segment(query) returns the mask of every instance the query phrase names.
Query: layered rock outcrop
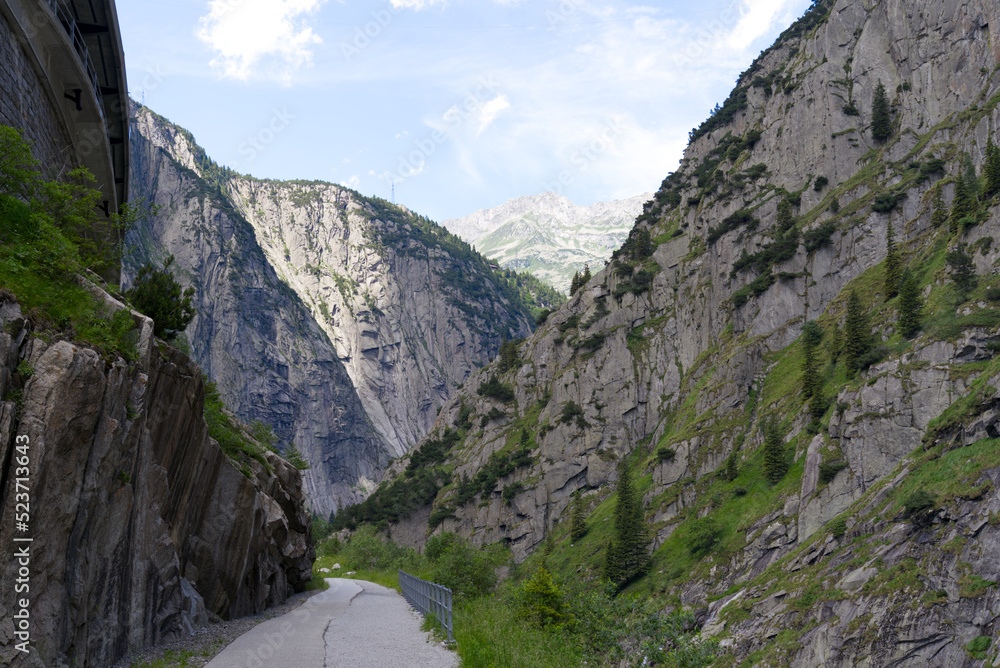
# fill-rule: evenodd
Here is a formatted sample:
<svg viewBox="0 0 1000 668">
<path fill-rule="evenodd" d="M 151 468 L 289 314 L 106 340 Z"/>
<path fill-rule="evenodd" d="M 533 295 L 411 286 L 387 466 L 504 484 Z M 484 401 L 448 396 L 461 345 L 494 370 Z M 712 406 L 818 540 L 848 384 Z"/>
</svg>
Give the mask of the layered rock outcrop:
<svg viewBox="0 0 1000 668">
<path fill-rule="evenodd" d="M 31 322 L 12 300 L 0 297 L 0 395 L 8 399 L 0 404 L 0 520 L 0 541 L 10 549 L 26 549 L 29 557 L 0 562 L 0 664 L 16 666 L 108 666 L 129 652 L 190 634 L 212 613 L 228 618 L 254 613 L 281 602 L 309 582 L 314 555 L 300 472 L 269 452 L 267 469 L 255 460 L 245 464 L 252 475 L 244 476 L 209 436 L 202 415 L 204 392 L 201 371 L 190 359 L 152 337 L 151 320 L 133 313 L 139 332 L 137 360 L 129 361 L 62 340 L 34 337 Z M 18 651 L 22 599 L 29 601 L 31 654 Z M 121 304 L 95 290 L 105 298 L 109 311 L 121 309 Z M 16 591 L 15 580 L 27 586 Z"/>
</svg>

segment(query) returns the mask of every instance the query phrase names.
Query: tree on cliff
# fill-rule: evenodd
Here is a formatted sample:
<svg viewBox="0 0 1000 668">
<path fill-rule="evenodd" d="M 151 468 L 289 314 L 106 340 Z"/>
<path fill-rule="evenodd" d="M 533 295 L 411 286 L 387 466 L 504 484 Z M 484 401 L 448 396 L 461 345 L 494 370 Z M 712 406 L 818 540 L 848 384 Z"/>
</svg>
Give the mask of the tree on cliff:
<svg viewBox="0 0 1000 668">
<path fill-rule="evenodd" d="M 960 244 L 946 254 L 946 261 L 952 271 L 952 280 L 955 285 L 960 299 L 964 301 L 976 286 L 978 282 L 975 272 L 975 267 L 972 258 L 967 254 L 965 244 Z"/>
<path fill-rule="evenodd" d="M 650 534 L 645 522 L 644 513 L 638 493 L 634 486 L 630 470 L 624 460 L 619 464 L 619 476 L 616 488 L 616 503 L 614 521 L 614 536 L 607 547 L 604 576 L 621 590 L 632 581 L 648 571 L 650 559 L 649 552 Z"/>
<path fill-rule="evenodd" d="M 182 286 L 176 281 L 170 269 L 175 259 L 172 255 L 167 258 L 162 269 L 157 269 L 148 263 L 140 269 L 133 287 L 125 292 L 125 296 L 137 310 L 153 319 L 155 335 L 169 341 L 174 340 L 187 326 L 197 313 L 190 300 L 195 292 L 193 287 L 183 290 Z"/>
<path fill-rule="evenodd" d="M 867 315 L 864 311 L 856 291 L 852 288 L 848 296 L 844 329 L 844 341 L 843 350 L 848 371 L 853 373 L 858 370 L 860 358 L 868 351 L 871 335 Z"/>
<path fill-rule="evenodd" d="M 1000 193 L 1000 149 L 996 146 L 991 136 L 988 140 L 986 151 L 986 164 L 984 169 L 986 180 L 984 194 L 987 197 L 992 197 Z"/>
<path fill-rule="evenodd" d="M 892 135 L 892 121 L 889 103 L 884 85 L 879 81 L 874 93 L 872 112 L 872 118 L 871 133 L 874 140 L 881 143 L 886 141 Z"/>
<path fill-rule="evenodd" d="M 886 255 L 884 263 L 884 287 L 886 300 L 893 298 L 898 294 L 901 274 L 901 264 L 899 254 L 895 244 L 893 227 L 891 223 L 887 226 L 886 239 Z"/>
<path fill-rule="evenodd" d="M 802 366 L 802 388 L 806 399 L 812 398 L 818 388 L 820 383 L 817 365 L 817 348 L 822 340 L 824 333 L 822 327 L 815 321 L 808 321 L 803 327 L 802 331 L 803 349 L 804 354 Z"/>
<path fill-rule="evenodd" d="M 772 415 L 767 418 L 763 424 L 764 438 L 764 476 L 771 484 L 775 484 L 783 478 L 789 467 L 785 460 L 783 439 L 777 419 Z"/>
<path fill-rule="evenodd" d="M 916 278 L 908 269 L 903 272 L 900 286 L 898 310 L 898 324 L 901 334 L 906 338 L 912 338 L 921 330 L 921 316 L 923 304 L 918 283 Z"/>
</svg>

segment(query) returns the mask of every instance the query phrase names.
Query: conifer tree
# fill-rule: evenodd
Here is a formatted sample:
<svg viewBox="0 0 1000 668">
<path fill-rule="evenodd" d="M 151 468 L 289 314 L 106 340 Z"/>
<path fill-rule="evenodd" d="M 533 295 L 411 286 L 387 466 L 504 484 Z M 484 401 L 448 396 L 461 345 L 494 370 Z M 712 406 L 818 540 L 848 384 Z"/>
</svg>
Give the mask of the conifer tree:
<svg viewBox="0 0 1000 668">
<path fill-rule="evenodd" d="M 895 297 L 898 292 L 900 280 L 901 266 L 899 254 L 895 244 L 893 228 L 891 223 L 887 226 L 886 241 L 886 257 L 884 263 L 884 287 L 886 300 Z"/>
<path fill-rule="evenodd" d="M 986 180 L 984 195 L 987 197 L 993 197 L 1000 193 L 1000 149 L 996 146 L 991 136 L 988 140 L 986 151 L 986 164 L 984 169 Z"/>
<path fill-rule="evenodd" d="M 864 311 L 860 299 L 855 290 L 851 289 L 848 298 L 845 318 L 843 351 L 847 370 L 853 373 L 858 370 L 860 358 L 868 351 L 870 340 L 870 333 L 867 315 Z"/>
<path fill-rule="evenodd" d="M 141 312 L 154 320 L 154 334 L 168 341 L 173 341 L 187 326 L 195 316 L 196 310 L 192 304 L 195 289 L 191 286 L 185 290 L 174 278 L 171 268 L 175 257 L 171 255 L 165 261 L 162 269 L 156 269 L 153 265 L 147 264 L 141 268 L 132 287 L 124 293 L 126 298 Z"/>
<path fill-rule="evenodd" d="M 777 419 L 772 415 L 767 418 L 763 424 L 764 436 L 764 476 L 771 484 L 775 484 L 783 478 L 788 468 L 784 455 L 784 442 Z"/>
<path fill-rule="evenodd" d="M 777 206 L 777 226 L 779 235 L 783 234 L 794 225 L 794 213 L 792 204 L 786 199 L 782 199 Z"/>
<path fill-rule="evenodd" d="M 585 520 L 585 513 L 582 496 L 580 490 L 577 490 L 574 496 L 571 523 L 571 541 L 575 543 L 582 539 L 587 533 L 587 528 Z"/>
<path fill-rule="evenodd" d="M 967 254 L 965 244 L 960 244 L 946 255 L 946 261 L 952 270 L 952 278 L 961 300 L 964 301 L 976 286 L 978 281 L 975 272 L 975 267 L 971 257 Z"/>
<path fill-rule="evenodd" d="M 614 535 L 607 548 L 604 577 L 621 589 L 637 577 L 648 571 L 650 535 L 645 522 L 641 501 L 634 486 L 629 468 L 623 460 L 619 467 L 619 477 L 616 489 L 616 502 L 614 522 Z"/>
<path fill-rule="evenodd" d="M 543 563 L 532 577 L 524 583 L 523 588 L 524 596 L 522 601 L 527 614 L 542 627 L 552 624 L 560 624 L 567 620 L 566 606 L 562 595 L 558 588 L 553 581 L 549 572 Z"/>
<path fill-rule="evenodd" d="M 948 219 L 948 213 L 945 207 L 941 186 L 937 186 L 932 202 L 932 209 L 931 224 L 935 227 L 941 227 Z"/>
<path fill-rule="evenodd" d="M 820 387 L 814 392 L 809 405 L 809 410 L 811 419 L 813 424 L 816 428 L 815 431 L 818 431 L 819 422 L 822 418 L 826 411 L 827 405 L 826 401 L 823 395 L 822 388 Z"/>
<path fill-rule="evenodd" d="M 578 270 L 574 275 L 571 280 L 570 294 L 572 295 L 576 293 L 580 288 L 583 284 L 581 280 L 581 275 Z"/>
<path fill-rule="evenodd" d="M 884 142 L 889 139 L 892 133 L 892 122 L 889 103 L 884 85 L 879 81 L 874 93 L 872 112 L 872 118 L 871 133 L 874 140 L 880 143 Z"/>
<path fill-rule="evenodd" d="M 923 305 L 918 283 L 916 278 L 907 268 L 903 273 L 900 286 L 898 310 L 898 324 L 901 334 L 906 338 L 912 338 L 921 330 L 921 317 Z"/>
<path fill-rule="evenodd" d="M 832 364 L 836 364 L 843 348 L 843 333 L 838 323 L 834 322 L 829 349 L 830 355 L 830 360 Z"/>
<path fill-rule="evenodd" d="M 820 382 L 817 366 L 817 349 L 823 338 L 823 330 L 816 321 L 808 321 L 803 327 L 803 344 L 804 356 L 802 370 L 802 380 L 803 392 L 807 401 L 819 390 Z"/>
<path fill-rule="evenodd" d="M 737 457 L 737 452 L 733 451 L 727 459 L 725 473 L 726 478 L 730 483 L 738 477 L 739 473 Z"/>
<path fill-rule="evenodd" d="M 966 217 L 972 214 L 974 207 L 973 199 L 964 175 L 960 174 L 956 180 L 954 197 L 949 221 L 950 225 L 950 231 L 952 235 L 958 234 L 960 230 L 960 222 Z"/>
</svg>

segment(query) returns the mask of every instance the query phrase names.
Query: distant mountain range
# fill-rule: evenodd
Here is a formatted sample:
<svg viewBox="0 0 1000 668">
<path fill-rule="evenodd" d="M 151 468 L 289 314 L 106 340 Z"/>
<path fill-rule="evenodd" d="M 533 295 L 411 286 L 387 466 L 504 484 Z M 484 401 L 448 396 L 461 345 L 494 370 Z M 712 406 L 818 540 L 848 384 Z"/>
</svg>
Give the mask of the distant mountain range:
<svg viewBox="0 0 1000 668">
<path fill-rule="evenodd" d="M 644 194 L 627 199 L 581 206 L 554 192 L 547 192 L 539 195 L 519 197 L 497 207 L 477 211 L 463 218 L 443 221 L 442 225 L 475 246 L 478 251 L 506 268 L 528 271 L 563 292 L 568 292 L 573 274 L 589 265 L 596 271 L 625 240 L 645 202 L 652 198 L 652 194 Z"/>
</svg>

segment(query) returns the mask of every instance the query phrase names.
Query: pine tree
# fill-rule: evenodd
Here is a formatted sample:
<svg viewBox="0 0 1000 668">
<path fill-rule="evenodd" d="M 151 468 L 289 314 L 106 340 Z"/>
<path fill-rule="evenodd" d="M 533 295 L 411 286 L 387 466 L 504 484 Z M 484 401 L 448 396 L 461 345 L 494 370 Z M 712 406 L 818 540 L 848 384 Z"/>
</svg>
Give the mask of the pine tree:
<svg viewBox="0 0 1000 668">
<path fill-rule="evenodd" d="M 834 322 L 833 329 L 831 335 L 831 340 L 829 348 L 831 363 L 835 365 L 842 351 L 843 345 L 843 333 L 838 323 Z"/>
<path fill-rule="evenodd" d="M 777 206 L 777 227 L 779 235 L 782 235 L 795 224 L 794 216 L 793 205 L 786 199 L 782 199 Z"/>
<path fill-rule="evenodd" d="M 952 280 L 956 287 L 960 299 L 964 301 L 976 286 L 978 282 L 973 261 L 966 251 L 965 244 L 960 244 L 946 255 L 946 261 L 952 270 Z"/>
<path fill-rule="evenodd" d="M 826 401 L 823 395 L 822 389 L 819 387 L 813 395 L 809 405 L 810 416 L 814 424 L 818 427 L 818 423 L 823 417 L 826 411 L 827 405 Z"/>
<path fill-rule="evenodd" d="M 571 542 L 576 543 L 582 539 L 587 533 L 587 528 L 585 520 L 585 511 L 582 496 L 579 489 L 574 496 L 571 523 Z"/>
<path fill-rule="evenodd" d="M 870 333 L 867 315 L 864 311 L 860 299 L 855 290 L 851 289 L 848 297 L 845 320 L 843 352 L 845 356 L 845 363 L 848 370 L 853 373 L 858 370 L 860 358 L 868 351 L 870 340 Z"/>
<path fill-rule="evenodd" d="M 921 319 L 923 303 L 916 277 L 908 269 L 903 272 L 900 286 L 898 310 L 898 324 L 901 334 L 906 338 L 912 338 L 921 330 Z"/>
<path fill-rule="evenodd" d="M 574 275 L 571 280 L 570 294 L 572 295 L 576 293 L 580 288 L 583 284 L 581 279 L 581 275 L 578 270 Z"/>
<path fill-rule="evenodd" d="M 945 207 L 941 186 L 936 188 L 935 195 L 932 201 L 932 208 L 931 225 L 938 228 L 948 221 L 948 213 Z"/>
<path fill-rule="evenodd" d="M 553 581 L 549 572 L 543 563 L 535 573 L 523 586 L 523 595 L 522 604 L 528 615 L 542 627 L 552 624 L 560 624 L 566 621 L 568 616 L 566 610 L 565 602 L 561 593 Z"/>
<path fill-rule="evenodd" d="M 1000 149 L 996 146 L 991 136 L 988 140 L 986 151 L 986 164 L 984 169 L 986 180 L 984 195 L 987 197 L 993 197 L 1000 193 Z"/>
<path fill-rule="evenodd" d="M 884 263 L 884 287 L 886 300 L 893 298 L 898 292 L 900 280 L 901 266 L 899 254 L 895 244 L 893 227 L 890 222 L 887 228 L 886 239 L 886 257 Z"/>
<path fill-rule="evenodd" d="M 726 481 L 732 482 L 738 477 L 739 473 L 737 456 L 737 452 L 733 451 L 727 459 L 725 473 Z"/>
<path fill-rule="evenodd" d="M 616 502 L 614 522 L 614 535 L 607 548 L 604 576 L 620 589 L 648 570 L 650 535 L 645 522 L 641 501 L 634 486 L 629 468 L 624 461 L 619 466 L 619 477 L 616 489 Z"/>
<path fill-rule="evenodd" d="M 892 122 L 889 103 L 884 85 L 879 81 L 874 93 L 872 112 L 872 118 L 871 133 L 874 140 L 880 143 L 884 142 L 889 139 L 892 133 Z"/>
<path fill-rule="evenodd" d="M 763 426 L 764 434 L 764 476 L 771 484 L 775 484 L 781 480 L 787 472 L 788 466 L 785 460 L 783 439 L 777 419 L 772 415 L 766 419 Z"/>
<path fill-rule="evenodd" d="M 807 401 L 819 390 L 820 382 L 817 366 L 817 348 L 823 339 L 823 330 L 816 321 L 808 321 L 803 327 L 803 344 L 804 356 L 802 370 L 802 380 L 803 392 Z"/>
<path fill-rule="evenodd" d="M 955 192 L 949 221 L 951 234 L 956 236 L 960 231 L 960 224 L 963 219 L 972 214 L 974 207 L 973 200 L 964 176 L 960 174 L 956 179 Z"/>
</svg>

